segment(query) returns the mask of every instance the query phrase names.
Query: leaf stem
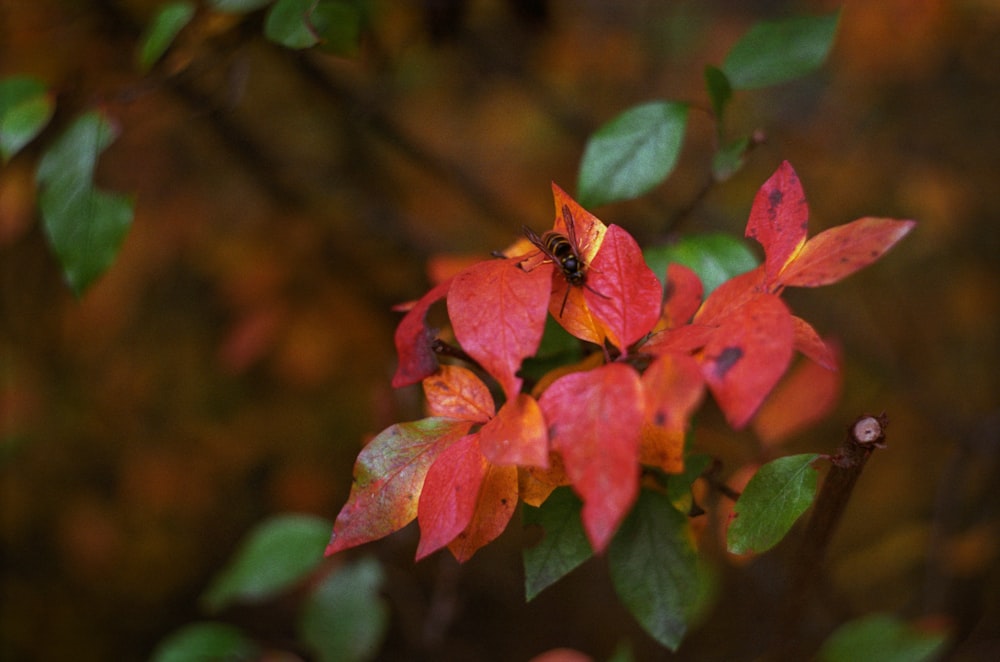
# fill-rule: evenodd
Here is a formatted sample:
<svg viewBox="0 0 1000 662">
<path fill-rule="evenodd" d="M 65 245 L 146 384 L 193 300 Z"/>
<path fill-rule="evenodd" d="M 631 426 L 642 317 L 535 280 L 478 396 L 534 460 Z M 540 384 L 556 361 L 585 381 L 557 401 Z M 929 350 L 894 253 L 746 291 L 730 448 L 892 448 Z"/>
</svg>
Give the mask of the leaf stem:
<svg viewBox="0 0 1000 662">
<path fill-rule="evenodd" d="M 823 582 L 823 563 L 829 543 L 844 512 L 855 485 L 868 459 L 876 448 L 885 448 L 885 430 L 889 421 L 884 413 L 877 416 L 861 415 L 848 429 L 846 439 L 836 454 L 830 457 L 831 467 L 821 487 L 792 568 L 788 593 L 779 627 L 775 659 L 808 659 L 814 629 L 808 621 L 810 601 Z"/>
</svg>

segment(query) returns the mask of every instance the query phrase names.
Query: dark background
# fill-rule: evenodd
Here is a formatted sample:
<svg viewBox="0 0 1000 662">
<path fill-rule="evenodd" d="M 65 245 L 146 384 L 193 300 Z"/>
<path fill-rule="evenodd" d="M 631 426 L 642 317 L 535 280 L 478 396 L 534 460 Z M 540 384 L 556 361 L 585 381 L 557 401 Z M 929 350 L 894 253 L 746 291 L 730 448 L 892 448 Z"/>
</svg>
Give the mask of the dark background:
<svg viewBox="0 0 1000 662">
<path fill-rule="evenodd" d="M 418 392 L 392 392 L 394 304 L 417 297 L 427 286 L 426 260 L 443 254 L 488 252 L 509 244 L 524 223 L 542 231 L 552 222 L 551 180 L 572 192 L 586 137 L 635 102 L 665 98 L 708 106 L 701 77 L 757 19 L 833 11 L 830 2 L 583 2 L 524 0 L 377 2 L 356 58 L 290 52 L 262 39 L 260 16 L 201 15 L 154 73 L 143 78 L 132 63 L 137 31 L 159 4 L 148 0 L 5 0 L 0 6 L 0 75 L 33 74 L 58 93 L 59 113 L 39 144 L 48 144 L 77 112 L 98 104 L 123 130 L 99 164 L 101 186 L 136 195 L 136 219 L 115 265 L 80 302 L 65 288 L 33 208 L 32 174 L 40 149 L 21 154 L 0 175 L 0 419 L 3 435 L 0 457 L 0 652 L 5 660 L 141 659 L 171 630 L 198 617 L 197 597 L 249 527 L 273 513 L 296 511 L 333 519 L 347 497 L 353 460 L 365 439 L 393 422 L 421 416 Z M 781 452 L 834 451 L 854 415 L 888 412 L 889 448 L 871 459 L 830 552 L 830 581 L 838 612 L 846 617 L 881 610 L 952 625 L 966 660 L 988 652 L 998 639 L 1000 515 L 999 233 L 1000 203 L 1000 5 L 984 1 L 847 2 L 830 62 L 821 72 L 791 84 L 738 94 L 726 124 L 733 136 L 761 127 L 767 136 L 742 173 L 712 191 L 684 220 L 683 230 L 742 233 L 753 194 L 783 158 L 794 163 L 811 205 L 811 233 L 867 215 L 917 219 L 917 229 L 879 263 L 839 285 L 787 294 L 793 309 L 844 347 L 844 395 L 830 419 L 789 441 Z M 414 566 L 415 528 L 359 550 L 385 561 L 394 620 L 384 659 L 524 659 L 555 646 L 572 646 L 603 660 L 626 637 L 640 659 L 663 654 L 617 606 L 602 561 L 594 561 L 524 607 L 518 525 L 462 567 L 443 553 Z M 719 569 L 718 609 L 679 652 L 683 659 L 739 659 L 753 657 L 780 571 L 768 556 L 748 565 L 724 558 L 708 535 L 703 543 Z M 706 113 L 695 109 L 679 167 L 669 182 L 644 199 L 593 210 L 648 243 L 670 239 L 662 228 L 697 195 L 709 165 L 714 131 Z M 698 442 L 722 458 L 725 476 L 759 454 L 753 432 L 729 432 L 708 406 Z"/>
</svg>

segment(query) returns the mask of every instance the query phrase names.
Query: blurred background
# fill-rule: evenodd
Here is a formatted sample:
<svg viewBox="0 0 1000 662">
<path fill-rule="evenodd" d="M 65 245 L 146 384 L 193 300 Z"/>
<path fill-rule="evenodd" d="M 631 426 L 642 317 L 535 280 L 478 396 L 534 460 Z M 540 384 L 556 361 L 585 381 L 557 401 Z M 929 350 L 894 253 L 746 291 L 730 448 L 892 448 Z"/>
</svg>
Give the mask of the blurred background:
<svg viewBox="0 0 1000 662">
<path fill-rule="evenodd" d="M 479 0 L 373 1 L 359 52 L 350 58 L 287 50 L 263 39 L 261 12 L 242 16 L 202 12 L 152 75 L 139 75 L 133 59 L 138 34 L 160 3 L 154 0 L 4 0 L 0 7 L 0 75 L 29 74 L 45 80 L 58 94 L 58 114 L 40 144 L 47 145 L 78 112 L 97 105 L 118 122 L 122 134 L 101 159 L 97 179 L 104 188 L 135 195 L 136 218 L 115 266 L 78 302 L 64 284 L 33 207 L 33 172 L 40 149 L 19 155 L 0 175 L 0 512 L 0 656 L 5 660 L 142 660 L 168 632 L 199 617 L 197 597 L 249 528 L 271 514 L 302 511 L 333 519 L 348 495 L 353 461 L 364 440 L 392 423 L 422 416 L 417 390 L 392 391 L 394 304 L 417 297 L 428 287 L 427 260 L 437 255 L 486 254 L 510 243 L 525 223 L 540 231 L 552 222 L 551 180 L 572 192 L 587 135 L 629 106 L 652 99 L 684 100 L 707 108 L 702 76 L 756 20 L 836 10 L 834 2 Z M 778 87 L 737 94 L 725 127 L 735 136 L 760 128 L 767 135 L 743 171 L 690 208 L 709 171 L 715 130 L 706 112 L 694 110 L 678 170 L 665 185 L 640 200 L 594 209 L 604 221 L 624 225 L 643 245 L 672 240 L 666 229 L 681 213 L 683 232 L 742 232 L 754 193 L 784 158 L 794 164 L 812 207 L 811 233 L 867 215 L 917 219 L 917 229 L 880 262 L 839 285 L 787 294 L 791 307 L 844 349 L 843 394 L 830 418 L 788 440 L 781 452 L 833 452 L 856 414 L 887 412 L 889 449 L 876 453 L 861 479 L 829 555 L 832 591 L 845 615 L 884 610 L 951 624 L 959 644 L 954 659 L 983 659 L 1000 638 L 1000 200 L 1000 3 L 989 0 L 846 2 L 831 59 L 821 73 Z M 357 551 L 383 560 L 393 620 L 383 659 L 518 660 L 564 645 L 604 659 L 626 638 L 640 659 L 667 657 L 618 606 L 601 560 L 592 561 L 525 607 L 520 552 L 523 538 L 516 521 L 501 539 L 460 567 L 444 552 L 414 566 L 415 527 Z M 719 605 L 677 654 L 678 659 L 742 659 L 752 647 L 771 584 L 768 560 L 738 565 L 717 552 Z M 708 405 L 698 441 L 722 460 L 724 477 L 759 455 L 754 432 L 730 432 Z"/>
</svg>

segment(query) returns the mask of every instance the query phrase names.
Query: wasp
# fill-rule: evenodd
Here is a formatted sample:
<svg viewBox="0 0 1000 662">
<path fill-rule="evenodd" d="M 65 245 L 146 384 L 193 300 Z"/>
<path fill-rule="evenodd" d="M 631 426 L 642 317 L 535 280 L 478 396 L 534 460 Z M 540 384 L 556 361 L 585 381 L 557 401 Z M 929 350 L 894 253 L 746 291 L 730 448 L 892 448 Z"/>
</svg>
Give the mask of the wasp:
<svg viewBox="0 0 1000 662">
<path fill-rule="evenodd" d="M 562 212 L 566 223 L 567 231 L 565 235 L 554 230 L 547 231 L 540 236 L 529 227 L 523 225 L 523 231 L 528 240 L 546 256 L 549 260 L 557 265 L 568 284 L 577 287 L 585 287 L 602 296 L 586 284 L 586 271 L 588 266 L 581 256 L 573 217 L 567 205 L 563 205 Z M 560 318 L 567 303 L 569 292 L 567 288 L 560 310 Z"/>
</svg>

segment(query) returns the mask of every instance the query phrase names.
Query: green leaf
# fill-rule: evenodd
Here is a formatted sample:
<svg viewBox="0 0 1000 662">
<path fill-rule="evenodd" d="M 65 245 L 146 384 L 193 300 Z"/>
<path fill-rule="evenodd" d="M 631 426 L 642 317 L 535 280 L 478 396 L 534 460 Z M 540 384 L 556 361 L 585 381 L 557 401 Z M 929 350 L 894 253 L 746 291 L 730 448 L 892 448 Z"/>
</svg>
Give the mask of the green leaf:
<svg viewBox="0 0 1000 662">
<path fill-rule="evenodd" d="M 938 659 L 947 642 L 947 633 L 921 631 L 898 618 L 887 614 L 876 614 L 841 625 L 820 648 L 818 659 L 824 662 L 853 662 L 857 660 L 877 660 L 881 662 L 922 662 Z"/>
<path fill-rule="evenodd" d="M 314 16 L 313 21 L 320 39 L 320 48 L 325 52 L 340 55 L 352 55 L 357 51 L 361 32 L 362 18 L 360 10 L 354 5 L 348 2 L 328 0 L 318 4 Z"/>
<path fill-rule="evenodd" d="M 607 662 L 634 662 L 635 658 L 632 651 L 631 646 L 626 639 L 618 644 L 612 654 L 608 659 Z"/>
<path fill-rule="evenodd" d="M 159 60 L 173 42 L 179 32 L 189 23 L 195 12 L 195 7 L 191 2 L 179 1 L 164 5 L 157 13 L 147 28 L 143 37 L 140 41 L 137 53 L 137 59 L 141 71 L 147 71 Z"/>
<path fill-rule="evenodd" d="M 755 268 L 759 260 L 743 240 L 728 234 L 688 235 L 677 243 L 669 246 L 652 247 L 644 251 L 644 257 L 648 265 L 661 279 L 665 278 L 667 267 L 670 263 L 679 263 L 693 270 L 699 277 L 703 285 L 705 296 L 726 280 Z"/>
<path fill-rule="evenodd" d="M 311 47 L 318 43 L 320 39 L 316 28 L 312 22 L 313 8 L 315 4 L 314 0 L 278 0 L 270 9 L 266 17 L 264 32 L 268 39 L 292 49 L 302 49 Z"/>
<path fill-rule="evenodd" d="M 746 160 L 747 151 L 750 145 L 750 137 L 743 137 L 721 148 L 713 155 L 712 164 L 712 175 L 716 182 L 723 182 L 727 180 L 742 168 Z"/>
<path fill-rule="evenodd" d="M 272 2 L 274 0 L 209 0 L 208 4 L 213 10 L 228 13 L 247 13 L 258 9 Z"/>
<path fill-rule="evenodd" d="M 725 73 L 721 70 L 713 66 L 707 65 L 704 71 L 704 76 L 707 90 L 717 125 L 717 132 L 721 135 L 723 117 L 725 108 L 732 95 L 732 87 Z"/>
<path fill-rule="evenodd" d="M 817 481 L 817 470 L 811 465 L 820 455 L 811 453 L 783 457 L 763 465 L 749 482 L 734 507 L 734 515 L 727 532 L 727 550 L 733 554 L 759 553 L 771 548 L 780 541 L 805 510 L 809 508 L 815 496 Z"/>
<path fill-rule="evenodd" d="M 384 578 L 381 566 L 373 558 L 364 558 L 350 565 L 342 567 L 323 581 L 314 591 L 305 603 L 299 623 L 300 636 L 315 652 L 319 660 L 325 662 L 354 662 L 373 658 L 384 636 L 389 618 L 389 611 L 379 594 Z"/>
<path fill-rule="evenodd" d="M 331 523 L 321 518 L 304 515 L 284 515 L 267 520 L 250 532 L 226 567 L 216 577 L 202 599 L 209 611 L 215 611 L 235 600 L 253 601 L 275 594 L 289 587 L 312 571 L 322 559 L 324 550 L 329 538 Z"/>
<path fill-rule="evenodd" d="M 609 563 L 612 581 L 621 600 L 647 632 L 663 645 L 675 651 L 681 643 L 693 617 L 699 610 L 703 589 L 687 518 L 673 507 L 666 496 L 650 490 L 642 490 L 635 506 L 621 526 L 609 548 Z"/>
<path fill-rule="evenodd" d="M 736 43 L 727 56 L 722 69 L 735 89 L 749 89 L 763 87 L 788 81 L 814 71 L 822 65 L 831 49 L 839 17 L 839 12 L 824 16 L 797 17 L 757 23 Z"/>
<path fill-rule="evenodd" d="M 221 623 L 203 622 L 188 625 L 174 632 L 161 642 L 151 656 L 151 662 L 186 662 L 197 660 L 205 662 L 216 661 L 236 662 L 243 660 L 248 661 L 257 659 L 259 655 L 258 647 L 236 627 Z"/>
<path fill-rule="evenodd" d="M 0 155 L 5 163 L 37 136 L 50 120 L 54 109 L 53 98 L 48 92 L 44 83 L 34 78 L 17 76 L 0 80 Z"/>
<path fill-rule="evenodd" d="M 132 220 L 132 203 L 128 198 L 99 191 L 93 187 L 93 173 L 98 155 L 114 140 L 115 132 L 109 121 L 96 111 L 80 117 L 46 153 L 39 165 L 37 176 L 40 188 L 39 200 L 44 226 L 50 242 L 61 264 L 67 281 L 78 297 L 114 262 Z"/>
<path fill-rule="evenodd" d="M 688 115 L 688 104 L 658 101 L 636 106 L 624 112 L 600 128 L 587 143 L 581 164 L 578 187 L 581 205 L 592 207 L 614 201 L 631 199 L 646 193 L 666 179 L 675 166 L 682 146 Z"/>
<path fill-rule="evenodd" d="M 292 49 L 304 49 L 322 43 L 325 50 L 342 54 L 351 53 L 356 49 L 361 21 L 360 11 L 353 4 L 338 0 L 278 0 L 269 11 L 265 23 L 265 35 L 271 40 Z"/>
<path fill-rule="evenodd" d="M 591 557 L 593 553 L 583 528 L 581 517 L 582 502 L 569 487 L 560 487 L 553 491 L 547 500 L 538 508 L 524 506 L 524 525 L 539 525 L 544 531 L 544 536 L 538 544 L 523 551 L 526 600 L 530 601 L 543 590 L 570 572 Z"/>
</svg>

